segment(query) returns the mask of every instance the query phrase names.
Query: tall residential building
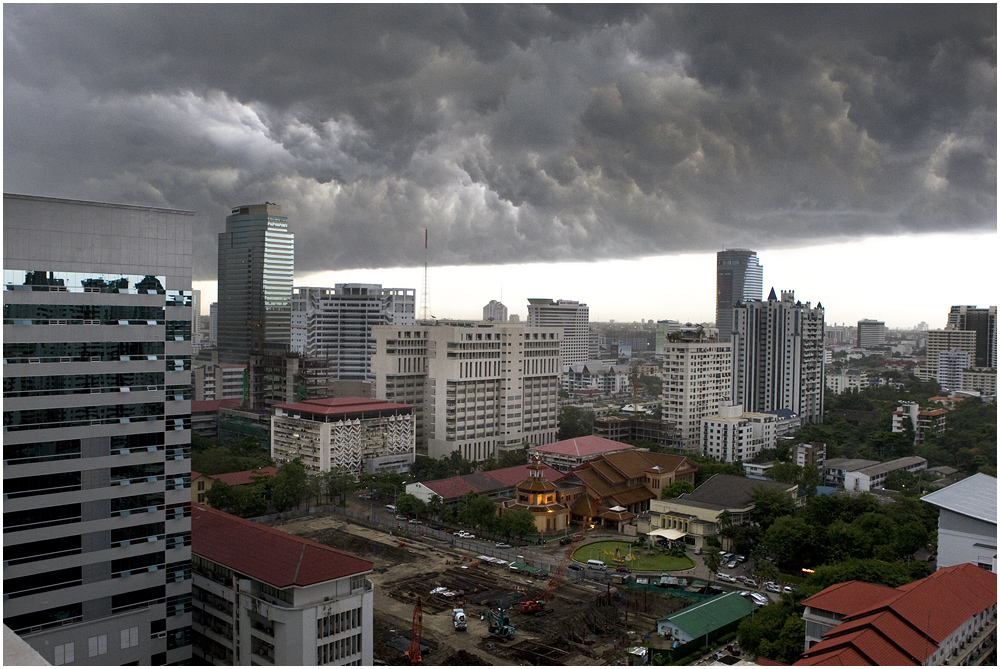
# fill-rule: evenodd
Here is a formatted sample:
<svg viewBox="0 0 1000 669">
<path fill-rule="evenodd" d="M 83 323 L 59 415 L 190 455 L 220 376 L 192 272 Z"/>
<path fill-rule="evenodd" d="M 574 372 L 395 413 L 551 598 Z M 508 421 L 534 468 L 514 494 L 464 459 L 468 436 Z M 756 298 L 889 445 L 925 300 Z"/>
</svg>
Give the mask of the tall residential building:
<svg viewBox="0 0 1000 669">
<path fill-rule="evenodd" d="M 520 324 L 447 321 L 440 321 L 434 324 L 420 323 L 410 326 L 375 326 L 372 331 L 376 341 L 376 352 L 371 365 L 376 377 L 376 398 L 415 406 L 417 449 L 436 459 L 457 451 L 470 460 L 481 461 L 524 444 L 545 444 L 555 441 L 557 430 L 557 403 L 561 365 L 559 351 L 562 328 L 534 328 Z"/>
<path fill-rule="evenodd" d="M 948 328 L 943 330 L 931 330 L 927 331 L 926 360 L 920 376 L 922 380 L 934 380 L 940 383 L 939 370 L 942 353 L 949 359 L 953 356 L 952 351 L 968 353 L 970 366 L 975 357 L 977 348 L 977 333 L 973 330 L 961 330 Z"/>
<path fill-rule="evenodd" d="M 976 347 L 972 366 L 983 368 L 989 367 L 997 369 L 997 328 L 996 323 L 997 307 L 979 308 L 969 305 L 951 306 L 948 318 L 948 329 L 969 330 L 976 332 Z"/>
<path fill-rule="evenodd" d="M 938 365 L 937 380 L 943 390 L 962 390 L 962 372 L 972 367 L 971 360 L 972 356 L 968 352 L 955 349 L 951 349 L 947 351 L 941 351 L 938 356 Z"/>
<path fill-rule="evenodd" d="M 200 326 L 201 290 L 192 290 L 192 354 L 196 355 L 199 351 L 201 347 L 201 339 Z"/>
<path fill-rule="evenodd" d="M 218 302 L 212 302 L 209 308 L 210 329 L 209 330 L 209 344 L 216 347 L 218 340 L 218 320 L 219 306 Z"/>
<path fill-rule="evenodd" d="M 500 323 L 507 322 L 508 318 L 508 311 L 507 307 L 497 300 L 491 300 L 483 309 L 483 321 L 502 322 Z"/>
<path fill-rule="evenodd" d="M 746 412 L 766 412 L 788 408 L 806 422 L 821 423 L 823 419 L 824 376 L 824 310 L 820 302 L 816 307 L 795 300 L 794 291 L 782 291 L 780 301 L 772 288 L 767 301 L 747 302 L 734 309 L 733 372 L 732 388 L 734 403 L 741 404 Z"/>
<path fill-rule="evenodd" d="M 662 419 L 674 426 L 679 444 L 687 450 L 698 450 L 701 445 L 701 421 L 703 417 L 718 413 L 720 406 L 730 401 L 732 388 L 732 343 L 700 341 L 664 341 L 663 347 Z"/>
<path fill-rule="evenodd" d="M 727 463 L 751 461 L 763 450 L 774 448 L 776 441 L 776 415 L 765 413 L 744 412 L 739 405 L 723 405 L 715 415 L 705 416 L 701 420 L 702 455 Z"/>
<path fill-rule="evenodd" d="M 415 289 L 382 288 L 380 284 L 338 283 L 334 288 L 298 287 L 293 290 L 291 305 L 291 351 L 322 360 L 329 366 L 330 380 L 374 380 L 370 364 L 375 344 L 370 330 L 374 325 L 395 324 L 413 325 L 415 314 Z"/>
<path fill-rule="evenodd" d="M 529 298 L 527 321 L 528 327 L 540 327 L 547 328 L 558 327 L 562 328 L 562 334 L 560 350 L 563 366 L 587 362 L 590 357 L 589 307 L 577 301 Z"/>
<path fill-rule="evenodd" d="M 281 215 L 281 207 L 272 203 L 235 206 L 226 220 L 226 231 L 219 234 L 218 251 L 218 345 L 220 362 L 232 364 L 247 364 L 251 351 L 266 345 L 289 345 L 290 307 L 294 267 L 294 235 L 288 230 L 287 217 Z"/>
<path fill-rule="evenodd" d="M 739 303 L 762 300 L 763 276 L 763 268 L 760 264 L 755 251 L 747 249 L 728 249 L 717 253 L 717 295 L 716 326 L 719 332 L 719 340 L 725 342 L 731 341 L 734 325 L 732 308 Z"/>
<path fill-rule="evenodd" d="M 863 348 L 869 348 L 879 346 L 884 346 L 886 342 L 887 329 L 884 322 L 870 319 L 864 319 L 857 322 L 857 346 Z"/>
<path fill-rule="evenodd" d="M 374 658 L 373 585 L 368 579 L 374 564 L 352 554 L 203 506 L 195 505 L 193 523 L 195 534 L 193 549 L 195 608 L 194 634 L 196 663 L 222 666 L 372 666 Z"/>
<path fill-rule="evenodd" d="M 52 664 L 106 665 L 187 663 L 190 658 L 191 595 L 190 454 L 192 212 L 155 208 L 4 194 L 4 402 L 4 550 L 4 621 Z"/>
</svg>

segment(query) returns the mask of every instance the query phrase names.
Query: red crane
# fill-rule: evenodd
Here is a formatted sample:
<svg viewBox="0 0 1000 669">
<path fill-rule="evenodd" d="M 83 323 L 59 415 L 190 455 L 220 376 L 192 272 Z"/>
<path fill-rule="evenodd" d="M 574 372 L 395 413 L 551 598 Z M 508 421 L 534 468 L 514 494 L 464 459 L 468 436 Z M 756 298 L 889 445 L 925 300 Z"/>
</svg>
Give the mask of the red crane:
<svg viewBox="0 0 1000 669">
<path fill-rule="evenodd" d="M 409 650 L 405 653 L 411 664 L 420 664 L 422 661 L 422 655 L 420 650 L 422 633 L 422 606 L 420 598 L 418 597 L 413 611 L 413 615 Z"/>
<path fill-rule="evenodd" d="M 547 587 L 540 598 L 525 600 L 520 603 L 520 610 L 522 614 L 534 614 L 547 612 L 546 605 L 552 599 L 555 590 L 563 579 L 572 560 L 572 555 L 584 538 L 591 519 L 596 513 L 597 503 L 601 497 L 597 497 L 591 504 L 591 515 L 584 518 L 581 531 L 576 534 L 553 576 L 550 580 Z"/>
</svg>

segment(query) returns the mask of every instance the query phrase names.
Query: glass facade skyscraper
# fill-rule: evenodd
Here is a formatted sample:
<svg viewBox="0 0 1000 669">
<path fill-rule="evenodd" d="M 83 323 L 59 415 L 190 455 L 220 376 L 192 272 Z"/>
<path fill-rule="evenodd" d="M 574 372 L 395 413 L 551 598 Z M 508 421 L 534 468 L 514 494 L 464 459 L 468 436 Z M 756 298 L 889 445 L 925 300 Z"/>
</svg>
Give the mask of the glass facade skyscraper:
<svg viewBox="0 0 1000 669">
<path fill-rule="evenodd" d="M 741 302 L 762 300 L 763 271 L 755 252 L 747 249 L 728 249 L 717 253 L 717 299 L 716 322 L 720 341 L 731 341 L 733 332 L 733 307 Z"/>
<path fill-rule="evenodd" d="M 3 388 L 4 510 L 4 622 L 53 665 L 187 664 L 191 656 L 191 541 L 190 440 L 193 212 L 4 194 Z"/>
<path fill-rule="evenodd" d="M 282 216 L 280 206 L 272 203 L 236 206 L 226 220 L 226 231 L 219 234 L 218 265 L 218 327 L 217 342 L 220 362 L 230 364 L 247 364 L 251 350 L 266 347 L 288 345 L 290 340 L 290 308 L 294 269 L 294 235 L 288 230 L 287 217 Z"/>
</svg>

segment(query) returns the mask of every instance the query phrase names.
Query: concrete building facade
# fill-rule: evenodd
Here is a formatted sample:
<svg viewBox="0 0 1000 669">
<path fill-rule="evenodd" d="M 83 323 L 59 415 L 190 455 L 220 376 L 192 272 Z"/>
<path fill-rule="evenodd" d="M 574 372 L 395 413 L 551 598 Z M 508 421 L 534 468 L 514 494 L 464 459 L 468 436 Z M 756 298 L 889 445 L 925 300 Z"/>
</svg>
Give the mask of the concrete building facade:
<svg viewBox="0 0 1000 669">
<path fill-rule="evenodd" d="M 497 300 L 491 300 L 487 305 L 483 307 L 483 320 L 491 322 L 499 322 L 503 323 L 508 321 L 508 311 L 507 307 Z"/>
<path fill-rule="evenodd" d="M 372 365 L 376 378 L 376 396 L 394 402 L 413 405 L 415 409 L 417 449 L 436 459 L 457 451 L 470 460 L 481 461 L 523 444 L 544 444 L 554 442 L 557 433 L 559 376 L 562 369 L 559 349 L 563 329 L 527 327 L 522 324 L 449 321 L 419 323 L 413 326 L 375 326 L 376 351 Z"/>
<path fill-rule="evenodd" d="M 772 288 L 767 302 L 747 302 L 734 308 L 733 373 L 732 389 L 734 402 L 740 404 L 749 412 L 764 412 L 787 408 L 809 423 L 821 423 L 823 419 L 824 373 L 824 311 L 821 303 L 815 307 L 795 300 L 794 291 L 782 291 L 780 301 Z"/>
<path fill-rule="evenodd" d="M 701 419 L 701 439 L 702 455 L 727 463 L 737 463 L 754 459 L 760 451 L 776 447 L 776 418 L 773 414 L 744 412 L 740 406 L 727 405 L 719 407 L 718 413 Z"/>
<path fill-rule="evenodd" d="M 963 352 L 968 354 L 970 362 L 975 359 L 977 343 L 977 332 L 973 330 L 942 329 L 944 330 L 931 330 L 927 331 L 926 360 L 924 367 L 917 372 L 922 380 L 934 380 L 940 383 L 939 374 L 939 367 L 941 354 L 951 351 Z"/>
<path fill-rule="evenodd" d="M 871 348 L 881 346 L 885 346 L 886 340 L 887 329 L 884 322 L 870 319 L 864 319 L 857 322 L 857 346 L 860 348 Z"/>
<path fill-rule="evenodd" d="M 416 303 L 415 289 L 385 288 L 378 284 L 349 284 L 336 284 L 334 288 L 298 287 L 293 289 L 291 301 L 291 351 L 327 362 L 330 380 L 374 380 L 370 362 L 374 351 L 374 340 L 371 335 L 371 328 L 376 325 L 392 324 L 409 325 L 414 323 Z"/>
<path fill-rule="evenodd" d="M 997 369 L 997 329 L 996 325 L 997 307 L 979 308 L 969 305 L 951 306 L 948 318 L 948 328 L 960 330 L 970 330 L 976 332 L 976 346 L 973 361 L 971 366 Z"/>
<path fill-rule="evenodd" d="M 673 426 L 678 442 L 686 449 L 699 449 L 701 445 L 702 418 L 717 413 L 720 407 L 730 401 L 732 390 L 732 344 L 704 341 L 668 341 L 663 343 L 662 402 L 662 419 Z"/>
<path fill-rule="evenodd" d="M 920 500 L 939 508 L 937 569 L 966 563 L 971 563 L 995 573 L 997 568 L 997 478 L 979 473 L 924 496 Z"/>
<path fill-rule="evenodd" d="M 372 563 L 345 552 L 203 506 L 195 505 L 193 518 L 194 618 L 195 659 L 216 666 L 260 665 L 265 666 L 371 666 L 373 662 L 373 585 L 367 577 L 372 571 Z"/>
<path fill-rule="evenodd" d="M 289 230 L 287 220 L 276 203 L 235 206 L 226 220 L 226 230 L 218 236 L 218 301 L 219 307 L 217 341 L 220 362 L 231 364 L 247 364 L 251 350 L 267 345 L 289 345 L 290 307 L 294 269 L 294 235 Z"/>
<path fill-rule="evenodd" d="M 4 622 L 52 664 L 108 665 L 116 664 L 165 665 L 190 660 L 190 459 L 192 212 L 155 208 L 4 194 L 4 487 Z"/>
<path fill-rule="evenodd" d="M 588 362 L 591 358 L 590 353 L 589 308 L 586 304 L 571 300 L 558 300 L 531 298 L 527 307 L 527 326 L 539 328 L 562 328 L 560 343 L 560 356 L 564 366 Z"/>
<path fill-rule="evenodd" d="M 412 406 L 365 398 L 317 399 L 276 405 L 274 415 L 271 419 L 271 456 L 278 464 L 299 458 L 310 473 L 326 472 L 336 468 L 358 477 L 384 470 L 407 473 L 415 459 L 415 426 Z"/>
</svg>

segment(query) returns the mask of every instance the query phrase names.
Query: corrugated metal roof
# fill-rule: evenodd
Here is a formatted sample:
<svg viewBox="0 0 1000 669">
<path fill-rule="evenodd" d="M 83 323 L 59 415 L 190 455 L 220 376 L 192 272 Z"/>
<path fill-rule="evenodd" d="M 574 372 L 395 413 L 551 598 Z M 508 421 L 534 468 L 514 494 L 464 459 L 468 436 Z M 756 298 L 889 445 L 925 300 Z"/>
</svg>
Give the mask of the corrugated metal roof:
<svg viewBox="0 0 1000 669">
<path fill-rule="evenodd" d="M 752 613 L 755 607 L 752 603 L 735 592 L 731 592 L 705 601 L 699 604 L 685 608 L 679 612 L 661 619 L 668 620 L 693 638 L 697 638 L 740 619 Z"/>
<path fill-rule="evenodd" d="M 922 497 L 923 501 L 948 510 L 995 524 L 997 523 L 997 478 L 979 473 L 939 490 Z"/>
</svg>

